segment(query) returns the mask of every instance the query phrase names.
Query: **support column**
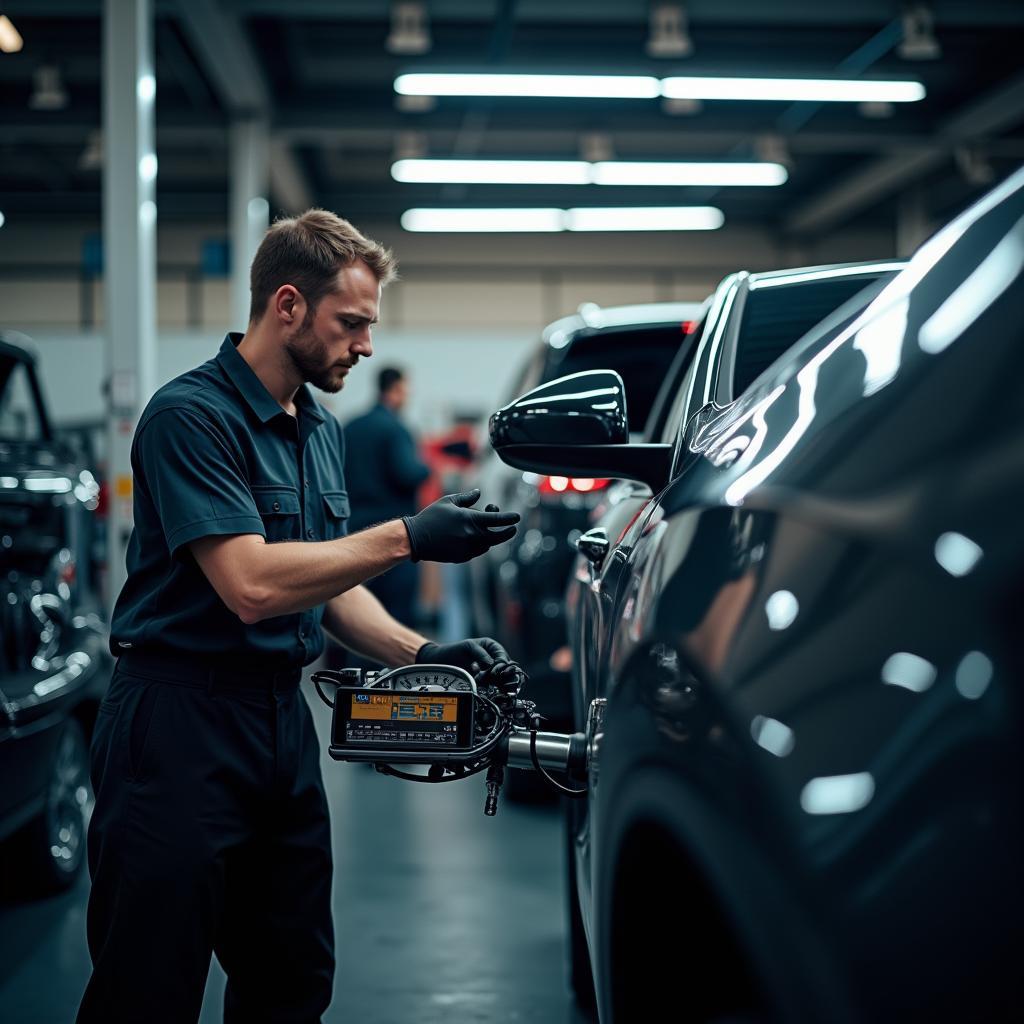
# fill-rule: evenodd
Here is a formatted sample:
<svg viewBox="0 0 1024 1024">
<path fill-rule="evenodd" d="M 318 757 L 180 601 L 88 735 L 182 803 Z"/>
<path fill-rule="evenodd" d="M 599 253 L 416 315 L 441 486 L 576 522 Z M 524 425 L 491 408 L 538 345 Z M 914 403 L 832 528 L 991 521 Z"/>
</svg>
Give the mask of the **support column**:
<svg viewBox="0 0 1024 1024">
<path fill-rule="evenodd" d="M 231 125 L 230 171 L 230 226 L 232 331 L 244 331 L 247 324 L 250 304 L 249 273 L 251 261 L 269 225 L 268 181 L 269 177 L 269 130 L 265 119 L 255 117 L 238 120 Z"/>
<path fill-rule="evenodd" d="M 105 0 L 103 31 L 103 216 L 108 427 L 108 480 L 109 492 L 107 604 L 111 609 L 125 579 L 125 554 L 133 523 L 130 449 L 137 418 L 156 385 L 156 225 L 155 184 L 157 169 L 154 138 L 153 0 Z"/>
</svg>

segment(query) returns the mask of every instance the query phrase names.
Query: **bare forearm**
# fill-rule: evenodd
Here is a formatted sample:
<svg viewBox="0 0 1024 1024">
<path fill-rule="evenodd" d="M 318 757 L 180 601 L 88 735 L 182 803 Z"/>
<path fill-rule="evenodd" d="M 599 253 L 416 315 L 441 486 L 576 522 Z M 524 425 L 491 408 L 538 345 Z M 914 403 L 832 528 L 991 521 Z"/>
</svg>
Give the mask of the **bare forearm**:
<svg viewBox="0 0 1024 1024">
<path fill-rule="evenodd" d="M 342 644 L 369 659 L 393 666 L 414 663 L 417 653 L 427 639 L 392 617 L 375 596 L 365 587 L 357 586 L 327 602 L 323 622 L 324 628 Z"/>
<path fill-rule="evenodd" d="M 387 570 L 410 556 L 408 533 L 400 519 L 359 532 L 352 536 L 324 542 L 283 542 L 268 544 L 258 535 L 246 535 L 233 538 L 229 548 L 223 544 L 215 548 L 216 539 L 204 539 L 192 545 L 195 556 L 226 604 L 247 623 L 304 610 L 327 602 L 332 598 Z"/>
</svg>

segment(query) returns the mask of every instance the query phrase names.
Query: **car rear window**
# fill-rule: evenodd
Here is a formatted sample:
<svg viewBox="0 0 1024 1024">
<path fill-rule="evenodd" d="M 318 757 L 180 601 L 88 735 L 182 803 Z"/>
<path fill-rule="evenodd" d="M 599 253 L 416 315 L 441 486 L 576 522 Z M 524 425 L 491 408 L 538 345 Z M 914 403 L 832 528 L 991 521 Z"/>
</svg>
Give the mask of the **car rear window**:
<svg viewBox="0 0 1024 1024">
<path fill-rule="evenodd" d="M 681 324 L 645 328 L 633 327 L 621 330 L 606 330 L 594 333 L 577 335 L 569 348 L 554 351 L 546 369 L 544 382 L 573 373 L 595 369 L 612 369 L 619 373 L 625 385 L 629 428 L 633 433 L 643 431 L 659 389 L 678 350 L 685 338 Z"/>
<path fill-rule="evenodd" d="M 860 291 L 878 279 L 880 275 L 862 274 L 857 276 L 774 286 L 752 288 L 747 297 L 738 336 L 732 395 L 738 396 L 772 363 L 815 325 Z"/>
</svg>

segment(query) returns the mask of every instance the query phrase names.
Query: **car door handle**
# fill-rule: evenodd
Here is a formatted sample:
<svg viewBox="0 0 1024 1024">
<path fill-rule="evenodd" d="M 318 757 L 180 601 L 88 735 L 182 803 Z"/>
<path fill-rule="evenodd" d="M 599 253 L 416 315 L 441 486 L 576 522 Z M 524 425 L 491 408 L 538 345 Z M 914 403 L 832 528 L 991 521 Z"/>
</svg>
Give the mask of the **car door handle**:
<svg viewBox="0 0 1024 1024">
<path fill-rule="evenodd" d="M 577 549 L 596 570 L 600 568 L 608 552 L 610 544 L 606 530 L 602 527 L 595 527 L 582 534 L 576 541 Z"/>
</svg>

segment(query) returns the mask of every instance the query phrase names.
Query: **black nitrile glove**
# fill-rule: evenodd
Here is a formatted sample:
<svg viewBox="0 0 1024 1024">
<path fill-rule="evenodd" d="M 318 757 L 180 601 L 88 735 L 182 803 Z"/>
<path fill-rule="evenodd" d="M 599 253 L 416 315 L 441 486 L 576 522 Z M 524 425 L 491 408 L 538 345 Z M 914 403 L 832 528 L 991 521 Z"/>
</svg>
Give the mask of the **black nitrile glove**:
<svg viewBox="0 0 1024 1024">
<path fill-rule="evenodd" d="M 454 643 L 442 644 L 428 642 L 419 649 L 416 656 L 416 663 L 450 665 L 462 668 L 475 677 L 489 669 L 497 661 L 507 662 L 511 660 L 508 654 L 498 642 L 490 638 L 476 638 Z"/>
<path fill-rule="evenodd" d="M 515 525 L 520 519 L 519 513 L 481 511 L 470 508 L 480 497 L 479 489 L 442 497 L 416 515 L 403 518 L 410 540 L 412 561 L 465 562 L 483 553 L 493 546 L 510 540 L 516 534 Z"/>
</svg>

